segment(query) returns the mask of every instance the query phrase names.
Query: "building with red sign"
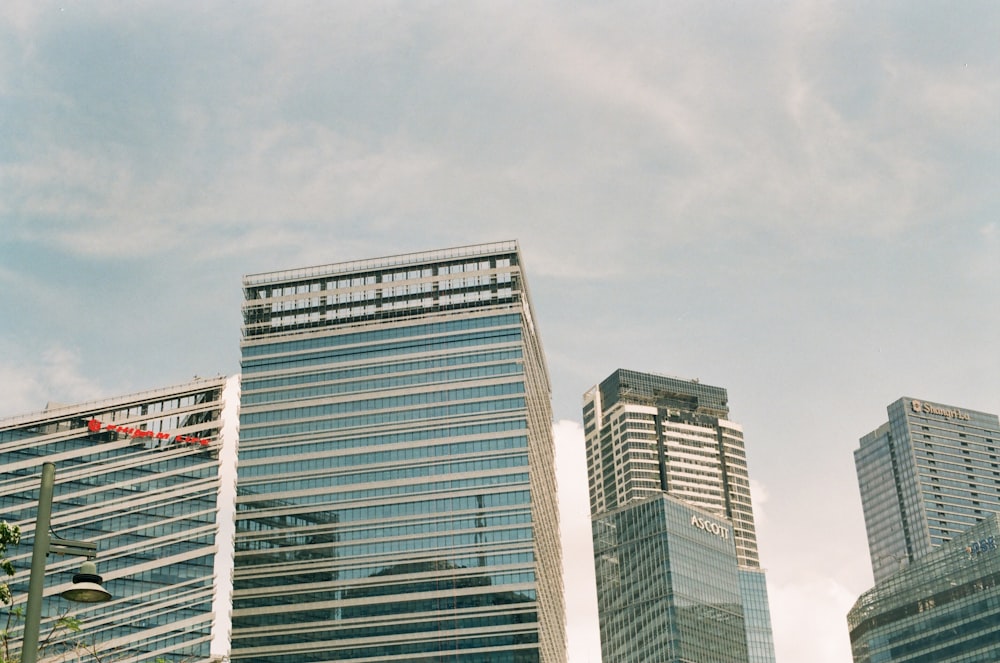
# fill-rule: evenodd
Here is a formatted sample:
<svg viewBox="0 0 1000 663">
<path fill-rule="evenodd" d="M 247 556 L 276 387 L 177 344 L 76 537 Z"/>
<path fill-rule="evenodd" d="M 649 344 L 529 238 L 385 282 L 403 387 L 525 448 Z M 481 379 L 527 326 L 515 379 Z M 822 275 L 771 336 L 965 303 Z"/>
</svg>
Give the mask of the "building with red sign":
<svg viewBox="0 0 1000 663">
<path fill-rule="evenodd" d="M 25 601 L 42 463 L 51 461 L 56 467 L 51 536 L 96 543 L 98 571 L 113 599 L 103 604 L 69 604 L 56 596 L 68 586 L 82 559 L 52 556 L 47 561 L 42 633 L 67 609 L 85 625 L 85 642 L 100 655 L 140 663 L 160 660 L 193 662 L 209 660 L 214 620 L 213 599 L 228 602 L 228 586 L 217 596 L 215 567 L 219 525 L 220 455 L 224 445 L 234 445 L 239 379 L 215 378 L 76 405 L 49 407 L 46 411 L 0 420 L 0 520 L 21 526 L 22 544 L 8 551 L 17 571 L 12 584 L 15 607 Z M 72 635 L 49 642 L 47 652 L 68 653 L 78 640 Z"/>
</svg>

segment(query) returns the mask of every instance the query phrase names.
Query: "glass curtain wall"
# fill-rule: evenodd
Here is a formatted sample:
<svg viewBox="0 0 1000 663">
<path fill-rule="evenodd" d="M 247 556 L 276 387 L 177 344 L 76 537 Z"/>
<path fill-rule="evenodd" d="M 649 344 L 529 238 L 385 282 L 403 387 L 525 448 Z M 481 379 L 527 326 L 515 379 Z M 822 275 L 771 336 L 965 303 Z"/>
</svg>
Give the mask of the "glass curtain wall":
<svg viewBox="0 0 1000 663">
<path fill-rule="evenodd" d="M 511 242 L 251 276 L 245 279 L 242 401 L 232 659 L 239 661 L 303 663 L 325 661 L 524 662 L 565 660 L 563 602 L 548 381 L 516 244 Z"/>
<path fill-rule="evenodd" d="M 225 378 L 216 378 L 139 394 L 71 406 L 62 406 L 0 422 L 0 519 L 21 526 L 23 543 L 8 552 L 17 572 L 11 584 L 16 608 L 26 601 L 42 462 L 56 464 L 51 536 L 92 542 L 97 545 L 97 569 L 113 599 L 103 604 L 68 603 L 54 595 L 68 588 L 83 559 L 50 555 L 46 565 L 46 584 L 41 633 L 47 634 L 64 611 L 81 622 L 81 634 L 60 631 L 47 643 L 46 656 L 74 656 L 84 647 L 103 660 L 141 662 L 161 661 L 191 663 L 210 659 L 212 634 L 220 449 Z M 19 624 L 14 629 L 15 646 L 20 637 Z"/>
</svg>

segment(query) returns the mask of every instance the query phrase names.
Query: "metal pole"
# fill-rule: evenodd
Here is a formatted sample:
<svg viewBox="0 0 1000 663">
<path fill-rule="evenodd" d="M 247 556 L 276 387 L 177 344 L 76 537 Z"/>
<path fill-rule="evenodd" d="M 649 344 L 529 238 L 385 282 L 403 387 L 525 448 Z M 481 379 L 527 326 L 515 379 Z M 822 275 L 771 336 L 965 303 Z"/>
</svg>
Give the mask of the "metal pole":
<svg viewBox="0 0 1000 663">
<path fill-rule="evenodd" d="M 21 663 L 37 663 L 46 558 L 49 551 L 50 536 L 49 534 L 54 487 L 55 465 L 47 461 L 42 467 L 41 483 L 34 536 L 33 549 L 21 655 Z"/>
</svg>

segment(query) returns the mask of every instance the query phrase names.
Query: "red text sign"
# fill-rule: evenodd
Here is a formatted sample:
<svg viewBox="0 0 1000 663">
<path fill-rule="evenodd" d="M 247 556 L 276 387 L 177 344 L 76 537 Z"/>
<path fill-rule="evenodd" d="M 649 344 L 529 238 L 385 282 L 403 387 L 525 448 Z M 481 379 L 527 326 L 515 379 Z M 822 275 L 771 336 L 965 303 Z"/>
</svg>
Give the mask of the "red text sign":
<svg viewBox="0 0 1000 663">
<path fill-rule="evenodd" d="M 127 427 L 118 426 L 113 424 L 105 424 L 95 419 L 88 420 L 88 429 L 92 432 L 98 432 L 103 430 L 120 433 L 137 439 L 148 438 L 158 440 L 171 440 L 176 443 L 187 444 L 197 444 L 203 446 L 209 446 L 210 440 L 206 438 L 201 438 L 181 435 L 173 436 L 171 434 L 162 432 L 158 433 L 151 431 Z"/>
</svg>

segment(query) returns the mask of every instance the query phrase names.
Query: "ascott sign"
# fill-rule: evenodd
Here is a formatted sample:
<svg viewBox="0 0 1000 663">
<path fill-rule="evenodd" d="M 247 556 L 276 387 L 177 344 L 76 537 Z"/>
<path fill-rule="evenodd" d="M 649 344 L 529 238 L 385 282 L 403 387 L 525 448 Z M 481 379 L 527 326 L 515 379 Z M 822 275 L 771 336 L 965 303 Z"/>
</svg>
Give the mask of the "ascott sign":
<svg viewBox="0 0 1000 663">
<path fill-rule="evenodd" d="M 966 421 L 970 421 L 970 415 L 966 412 L 960 410 L 956 408 L 948 408 L 935 405 L 917 400 L 913 400 L 910 405 L 915 413 L 931 414 L 946 417 L 950 419 L 960 419 Z"/>
<path fill-rule="evenodd" d="M 728 528 L 720 524 L 698 516 L 697 514 L 692 514 L 690 522 L 691 525 L 698 528 L 716 535 L 723 539 L 729 539 L 729 532 Z"/>
<path fill-rule="evenodd" d="M 112 424 L 105 424 L 95 419 L 88 420 L 88 429 L 92 432 L 108 431 L 120 433 L 131 437 L 134 439 L 140 439 L 147 438 L 160 441 L 172 442 L 180 444 L 195 444 L 203 446 L 209 446 L 210 439 L 190 436 L 177 435 L 173 436 L 169 433 L 158 433 L 146 430 L 119 426 Z"/>
</svg>

